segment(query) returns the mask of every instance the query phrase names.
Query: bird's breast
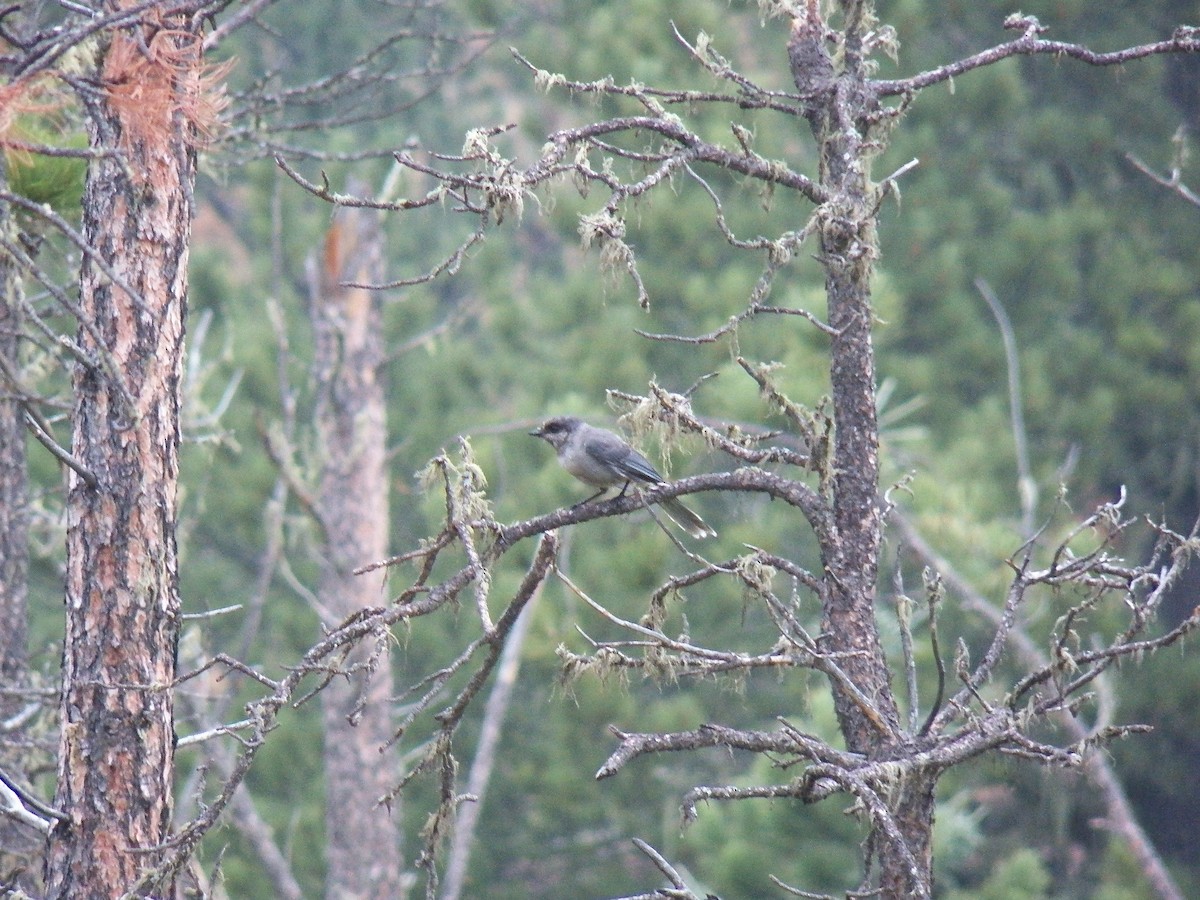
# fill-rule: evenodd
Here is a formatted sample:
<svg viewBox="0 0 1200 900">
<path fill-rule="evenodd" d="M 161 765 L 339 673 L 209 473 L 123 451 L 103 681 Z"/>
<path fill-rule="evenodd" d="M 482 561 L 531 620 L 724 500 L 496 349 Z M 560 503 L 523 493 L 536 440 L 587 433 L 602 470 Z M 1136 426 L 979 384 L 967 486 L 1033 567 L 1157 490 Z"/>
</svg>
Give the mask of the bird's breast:
<svg viewBox="0 0 1200 900">
<path fill-rule="evenodd" d="M 610 467 L 594 460 L 586 454 L 582 453 L 564 454 L 561 458 L 562 467 L 577 479 L 597 488 L 611 486 L 619 479 L 615 477 Z"/>
</svg>

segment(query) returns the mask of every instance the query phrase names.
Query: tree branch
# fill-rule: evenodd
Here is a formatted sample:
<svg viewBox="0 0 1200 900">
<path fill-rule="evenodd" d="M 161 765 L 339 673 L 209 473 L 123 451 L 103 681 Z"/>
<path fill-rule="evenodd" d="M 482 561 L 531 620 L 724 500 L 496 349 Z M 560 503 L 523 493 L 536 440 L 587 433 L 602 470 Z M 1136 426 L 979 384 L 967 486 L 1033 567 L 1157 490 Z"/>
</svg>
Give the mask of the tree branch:
<svg viewBox="0 0 1200 900">
<path fill-rule="evenodd" d="M 1109 52 L 1096 52 L 1082 45 L 1041 39 L 1038 35 L 1045 30 L 1035 17 L 1009 16 L 1005 28 L 1024 28 L 1024 34 L 1017 39 L 909 78 L 873 81 L 872 86 L 879 96 L 891 96 L 911 94 L 924 88 L 1014 56 L 1048 55 L 1058 57 L 1066 57 L 1094 66 L 1113 66 L 1155 55 L 1180 52 L 1189 53 L 1200 52 L 1200 29 L 1180 25 L 1169 39 Z"/>
</svg>

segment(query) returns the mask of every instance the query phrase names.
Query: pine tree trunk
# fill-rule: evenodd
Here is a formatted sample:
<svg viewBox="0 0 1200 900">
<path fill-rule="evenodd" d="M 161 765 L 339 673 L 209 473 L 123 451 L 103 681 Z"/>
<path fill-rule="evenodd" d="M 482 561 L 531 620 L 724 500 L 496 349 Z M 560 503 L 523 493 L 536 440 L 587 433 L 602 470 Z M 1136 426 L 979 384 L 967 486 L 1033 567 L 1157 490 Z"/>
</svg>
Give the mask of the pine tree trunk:
<svg viewBox="0 0 1200 900">
<path fill-rule="evenodd" d="M 196 92 L 199 54 L 191 23 L 152 6 L 131 28 L 114 32 L 104 52 L 100 91 L 87 97 L 90 146 L 104 153 L 90 164 L 84 197 L 83 233 L 96 255 L 85 257 L 81 275 L 79 344 L 91 360 L 74 372 L 73 453 L 89 474 L 70 473 L 68 501 L 66 608 L 59 767 L 55 806 L 67 815 L 51 837 L 45 870 L 49 897 L 176 896 L 174 884 L 137 884 L 157 863 L 170 830 L 175 743 L 172 696 L 180 613 L 175 539 L 183 340 L 188 287 L 187 271 L 195 161 L 189 125 L 181 111 Z"/>
<path fill-rule="evenodd" d="M 328 235 L 320 271 L 311 273 L 311 313 L 316 345 L 314 368 L 317 395 L 316 424 L 322 467 L 316 508 L 325 537 L 318 599 L 336 620 L 386 602 L 381 571 L 356 577 L 352 572 L 357 566 L 384 558 L 388 541 L 388 484 L 386 466 L 386 405 L 379 374 L 384 361 L 380 300 L 373 292 L 343 286 L 341 282 L 378 280 L 381 248 L 377 217 L 368 211 L 341 209 Z M 400 832 L 393 807 L 378 801 L 395 787 L 397 775 L 394 753 L 384 749 L 394 730 L 390 713 L 393 690 L 389 654 L 390 636 L 382 633 L 355 647 L 342 663 L 349 677 L 334 679 L 322 693 L 325 744 L 327 896 L 330 900 L 385 900 L 401 896 Z"/>
</svg>

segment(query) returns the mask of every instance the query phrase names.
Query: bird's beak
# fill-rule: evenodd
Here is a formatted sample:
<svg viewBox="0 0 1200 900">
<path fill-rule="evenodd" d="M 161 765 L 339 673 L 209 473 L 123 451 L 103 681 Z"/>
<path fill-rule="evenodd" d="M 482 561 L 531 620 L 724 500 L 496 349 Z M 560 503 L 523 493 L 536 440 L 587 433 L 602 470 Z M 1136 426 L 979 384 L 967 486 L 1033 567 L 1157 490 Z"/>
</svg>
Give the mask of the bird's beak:
<svg viewBox="0 0 1200 900">
<path fill-rule="evenodd" d="M 543 426 L 527 433 L 531 436 L 539 437 L 543 437 L 545 432 Z"/>
</svg>

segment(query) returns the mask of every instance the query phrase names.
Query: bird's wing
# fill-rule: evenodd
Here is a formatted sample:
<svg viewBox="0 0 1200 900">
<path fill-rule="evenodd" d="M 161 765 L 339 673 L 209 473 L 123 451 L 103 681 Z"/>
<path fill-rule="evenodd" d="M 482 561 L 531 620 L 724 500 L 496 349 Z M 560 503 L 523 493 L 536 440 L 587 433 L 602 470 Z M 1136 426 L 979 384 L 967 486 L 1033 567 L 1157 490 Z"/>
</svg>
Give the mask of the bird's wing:
<svg viewBox="0 0 1200 900">
<path fill-rule="evenodd" d="M 615 435 L 589 439 L 585 444 L 588 454 L 609 466 L 623 478 L 641 481 L 651 484 L 663 483 L 663 478 L 645 457 L 630 447 Z"/>
</svg>

